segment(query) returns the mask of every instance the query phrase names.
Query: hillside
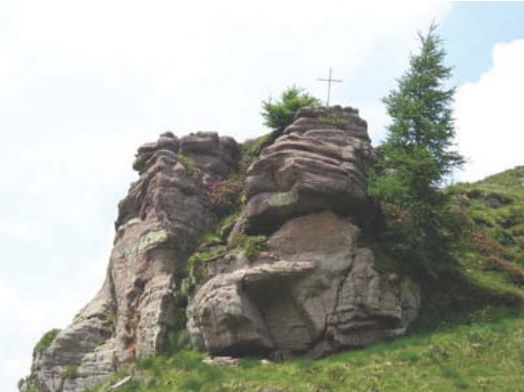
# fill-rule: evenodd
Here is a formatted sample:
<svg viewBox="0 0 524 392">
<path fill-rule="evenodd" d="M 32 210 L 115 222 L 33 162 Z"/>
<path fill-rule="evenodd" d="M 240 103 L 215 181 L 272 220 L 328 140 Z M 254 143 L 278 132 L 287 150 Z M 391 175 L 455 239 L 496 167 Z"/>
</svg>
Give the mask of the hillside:
<svg viewBox="0 0 524 392">
<path fill-rule="evenodd" d="M 457 252 L 457 258 L 462 268 L 457 280 L 467 287 L 452 287 L 452 294 L 441 292 L 428 299 L 419 321 L 412 328 L 408 336 L 377 344 L 362 350 L 343 352 L 319 360 L 299 359 L 276 363 L 253 358 L 242 359 L 235 367 L 201 362 L 207 356 L 185 349 L 172 355 L 141 360 L 116 374 L 105 385 L 94 391 L 99 391 L 131 374 L 135 375 L 132 380 L 117 390 L 124 391 L 332 391 L 454 391 L 461 390 L 484 391 L 519 391 L 524 383 L 524 348 L 522 344 L 524 325 L 522 302 L 524 295 L 523 285 L 524 249 L 524 167 L 517 167 L 475 183 L 457 184 L 447 190 L 456 195 L 456 200 L 466 213 L 471 228 L 462 246 Z"/>
<path fill-rule="evenodd" d="M 517 168 L 474 184 L 458 184 L 442 191 L 450 193 L 461 234 L 454 239 L 452 262 L 440 263 L 420 274 L 410 260 L 392 254 L 380 236 L 385 216 L 367 193 L 366 172 L 376 160 L 377 151 L 371 146 L 366 123 L 354 108 L 303 107 L 283 133 L 267 135 L 239 145 L 234 139 L 203 131 L 178 138 L 169 131 L 138 149 L 133 166 L 139 176 L 119 205 L 114 244 L 104 282 L 99 292 L 75 317 L 67 329 L 48 331 L 34 349 L 31 374 L 19 383 L 20 391 L 68 392 L 101 391 L 114 384 L 121 390 L 207 390 L 212 391 L 393 390 L 462 388 L 506 390 L 501 380 L 518 383 L 520 347 L 517 343 L 522 330 L 521 307 L 524 302 L 523 167 Z M 235 367 L 223 366 L 214 361 L 234 362 Z M 208 354 L 216 359 L 201 362 Z"/>
<path fill-rule="evenodd" d="M 508 288 L 508 283 L 521 288 L 524 284 L 524 167 L 520 166 L 489 177 L 476 183 L 455 185 L 448 190 L 456 196 L 457 203 L 466 208 L 470 226 L 470 233 L 461 253 L 458 256 L 467 273 L 480 284 L 485 284 L 491 287 Z"/>
</svg>

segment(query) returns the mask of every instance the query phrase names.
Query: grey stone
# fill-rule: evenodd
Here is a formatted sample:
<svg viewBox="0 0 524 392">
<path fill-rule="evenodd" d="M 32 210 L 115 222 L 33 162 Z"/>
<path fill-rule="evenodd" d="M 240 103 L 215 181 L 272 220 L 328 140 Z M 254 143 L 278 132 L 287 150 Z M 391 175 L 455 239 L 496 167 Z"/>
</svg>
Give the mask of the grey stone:
<svg viewBox="0 0 524 392">
<path fill-rule="evenodd" d="M 130 361 L 162 352 L 167 332 L 177 326 L 176 307 L 171 290 L 181 278 L 188 255 L 192 252 L 202 234 L 210 229 L 214 219 L 208 207 L 205 192 L 206 182 L 228 174 L 236 165 L 237 146 L 233 139 L 220 137 L 214 132 L 179 138 L 167 131 L 155 142 L 139 147 L 133 167 L 140 173 L 139 179 L 131 185 L 128 194 L 119 204 L 118 217 L 115 224 L 116 232 L 106 278 L 100 291 L 75 317 L 70 325 L 58 334 L 49 347 L 34 359 L 31 372 L 33 382 L 41 392 L 80 392 L 104 381 L 111 372 Z M 191 159 L 193 167 L 187 167 L 185 159 Z M 192 156 L 179 156 L 181 150 Z"/>
<path fill-rule="evenodd" d="M 416 318 L 420 304 L 420 295 L 418 286 L 404 277 L 392 276 L 377 270 L 373 253 L 370 249 L 358 247 L 359 228 L 348 219 L 329 212 L 321 212 L 289 220 L 270 237 L 267 244 L 270 252 L 277 257 L 278 261 L 259 263 L 255 259 L 250 266 L 245 266 L 232 272 L 216 275 L 199 289 L 188 306 L 188 329 L 193 343 L 198 349 L 212 353 L 235 355 L 260 354 L 281 357 L 304 354 L 316 357 L 344 348 L 363 347 L 387 336 L 396 336 L 405 332 L 407 325 Z"/>
</svg>

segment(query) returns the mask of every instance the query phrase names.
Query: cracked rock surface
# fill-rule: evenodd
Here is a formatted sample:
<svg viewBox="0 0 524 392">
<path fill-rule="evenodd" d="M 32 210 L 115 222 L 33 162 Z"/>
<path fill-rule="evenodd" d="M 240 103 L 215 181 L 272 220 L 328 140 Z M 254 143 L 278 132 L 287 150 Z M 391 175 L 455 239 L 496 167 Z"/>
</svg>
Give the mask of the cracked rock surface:
<svg viewBox="0 0 524 392">
<path fill-rule="evenodd" d="M 319 212 L 289 220 L 268 239 L 268 248 L 274 260 L 260 259 L 247 266 L 215 276 L 200 288 L 188 307 L 188 329 L 193 343 L 198 349 L 219 355 L 272 355 L 278 358 L 302 353 L 316 358 L 344 348 L 363 347 L 384 337 L 401 335 L 416 317 L 420 303 L 419 289 L 414 283 L 393 274 L 381 273 L 377 270 L 373 253 L 370 249 L 358 247 L 359 228 L 352 223 L 350 219 L 338 216 L 332 212 Z"/>
<path fill-rule="evenodd" d="M 179 279 L 187 257 L 193 250 L 201 235 L 210 229 L 214 218 L 206 206 L 204 187 L 210 182 L 223 178 L 236 166 L 238 150 L 233 138 L 221 137 L 212 132 L 200 132 L 179 138 L 167 131 L 155 142 L 139 147 L 133 167 L 141 176 L 131 186 L 127 196 L 120 202 L 113 249 L 110 258 L 106 278 L 100 291 L 75 317 L 70 325 L 58 334 L 48 348 L 34 357 L 30 379 L 40 392 L 80 392 L 102 382 L 123 363 L 162 352 L 165 339 L 169 330 L 177 327 L 176 307 L 172 295 L 172 289 Z"/>
<path fill-rule="evenodd" d="M 374 211 L 366 192 L 366 171 L 375 154 L 370 144 L 366 124 L 355 109 L 336 107 L 307 107 L 299 110 L 293 123 L 270 145 L 264 148 L 248 170 L 244 191 L 247 201 L 233 231 L 249 234 L 264 234 L 268 236 L 267 250 L 249 263 L 241 255 L 229 263 L 229 268 L 208 266 L 214 276 L 198 290 L 190 302 L 187 310 L 189 334 L 195 347 L 218 355 L 270 355 L 278 358 L 304 354 L 316 358 L 344 348 L 365 346 L 384 337 L 403 334 L 408 324 L 416 318 L 420 304 L 419 288 L 407 278 L 379 271 L 371 249 L 360 246 L 358 241 L 362 228 L 373 223 Z"/>
<path fill-rule="evenodd" d="M 180 289 L 188 271 L 187 261 L 204 235 L 216 228 L 217 218 L 212 212 L 206 189 L 236 170 L 239 160 L 238 146 L 233 139 L 210 132 L 198 132 L 179 138 L 170 132 L 163 133 L 157 141 L 139 147 L 133 166 L 140 176 L 119 205 L 115 225 L 116 233 L 105 280 L 99 292 L 51 342 L 49 346 L 35 354 L 30 375 L 20 390 L 35 386 L 39 392 L 81 392 L 102 382 L 124 363 L 163 352 L 168 334 L 186 327 L 196 349 L 223 356 L 262 355 L 281 359 L 293 354 L 319 357 L 340 349 L 365 346 L 383 337 L 400 335 L 417 316 L 420 305 L 419 288 L 409 279 L 379 270 L 372 250 L 358 243 L 361 232 L 373 226 L 376 212 L 366 193 L 366 171 L 374 157 L 365 122 L 355 109 L 336 107 L 300 108 L 293 123 L 271 144 L 266 146 L 248 170 L 244 186 L 245 204 L 229 236 L 262 234 L 267 237 L 265 250 L 248 259 L 245 253 L 221 245 L 228 252 L 202 266 L 208 272 L 194 287 L 196 291 L 185 291 L 187 326 L 182 323 L 184 307 L 173 294 L 174 288 Z"/>
</svg>

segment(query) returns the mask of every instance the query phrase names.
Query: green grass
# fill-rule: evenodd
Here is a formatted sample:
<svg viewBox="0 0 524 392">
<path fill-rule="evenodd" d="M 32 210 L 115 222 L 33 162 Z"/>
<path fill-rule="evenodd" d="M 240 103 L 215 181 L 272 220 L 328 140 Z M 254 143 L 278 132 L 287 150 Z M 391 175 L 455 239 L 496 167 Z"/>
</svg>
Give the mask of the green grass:
<svg viewBox="0 0 524 392">
<path fill-rule="evenodd" d="M 242 361 L 238 368 L 203 364 L 204 354 L 187 351 L 182 351 L 170 357 L 159 357 L 142 360 L 133 365 L 140 378 L 123 387 L 118 391 L 211 391 L 261 391 L 263 387 L 278 391 L 300 392 L 307 391 L 403 391 L 518 391 L 524 384 L 524 347 L 522 343 L 524 320 L 518 308 L 488 307 L 478 311 L 453 315 L 428 329 L 428 325 L 418 325 L 413 335 L 376 344 L 364 350 L 342 352 L 321 360 L 297 359 L 279 363 L 265 363 L 258 359 L 249 358 Z M 119 376 L 123 376 L 132 370 L 128 369 Z M 95 391 L 103 391 L 106 385 Z"/>
<path fill-rule="evenodd" d="M 500 288 L 500 276 L 506 281 L 508 286 L 524 288 L 524 165 L 487 178 L 482 181 L 474 183 L 458 184 L 448 189 L 462 205 L 465 212 L 469 218 L 470 234 L 461 250 L 457 254 L 457 258 L 463 267 L 474 275 L 477 280 L 485 281 L 491 279 Z M 495 275 L 491 272 L 501 273 L 498 278 L 492 279 Z M 481 277 L 480 273 L 485 273 L 486 277 Z"/>
<path fill-rule="evenodd" d="M 426 287 L 421 315 L 407 336 L 375 344 L 363 350 L 341 352 L 320 360 L 300 358 L 278 363 L 269 362 L 254 358 L 244 358 L 237 368 L 202 363 L 205 354 L 194 352 L 187 348 L 187 335 L 173 334 L 171 355 L 143 359 L 129 365 L 94 392 L 106 391 L 109 385 L 134 372 L 135 379 L 121 387 L 117 391 L 132 392 L 195 391 L 210 392 L 231 391 L 317 392 L 324 391 L 386 392 L 425 391 L 484 391 L 505 392 L 524 391 L 524 280 L 521 273 L 524 266 L 524 167 L 518 167 L 474 184 L 457 184 L 449 189 L 468 222 L 468 228 L 454 255 L 457 262 L 442 269 L 438 282 Z M 255 254 L 262 249 L 263 240 L 244 236 L 225 241 L 239 212 L 219 222 L 216 232 L 204 238 L 200 247 L 190 263 L 194 268 L 233 248 Z M 379 270 L 400 271 L 405 260 L 392 259 L 382 245 L 371 240 L 363 245 L 374 248 Z M 246 144 L 244 168 L 266 139 L 261 138 Z"/>
</svg>

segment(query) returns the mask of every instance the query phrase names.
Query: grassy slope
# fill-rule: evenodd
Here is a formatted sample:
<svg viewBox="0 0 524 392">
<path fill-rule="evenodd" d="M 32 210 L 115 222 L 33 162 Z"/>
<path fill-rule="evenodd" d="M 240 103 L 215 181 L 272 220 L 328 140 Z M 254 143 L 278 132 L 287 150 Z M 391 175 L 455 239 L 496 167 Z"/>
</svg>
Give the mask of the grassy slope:
<svg viewBox="0 0 524 392">
<path fill-rule="evenodd" d="M 449 312 L 449 298 L 438 306 L 439 299 L 433 299 L 425 309 L 420 320 L 408 336 L 374 345 L 364 350 L 339 353 L 318 361 L 298 359 L 282 363 L 265 363 L 256 359 L 244 359 L 238 368 L 202 364 L 203 354 L 183 350 L 173 355 L 142 360 L 120 371 L 110 382 L 96 390 L 101 391 L 112 383 L 134 371 L 135 379 L 117 390 L 122 391 L 260 391 L 295 391 L 453 391 L 461 390 L 482 391 L 524 391 L 524 320 L 521 305 L 506 308 L 502 303 L 513 303 L 524 297 L 524 166 L 500 174 L 474 184 L 457 184 L 450 189 L 470 220 L 470 232 L 463 246 L 456 254 L 462 268 L 465 281 L 473 282 L 475 290 L 461 293 L 483 294 L 464 302 L 457 313 Z"/>
<path fill-rule="evenodd" d="M 488 308 L 468 315 L 449 319 L 436 330 L 421 330 L 407 337 L 377 344 L 365 350 L 343 352 L 318 361 L 299 359 L 277 364 L 273 363 L 266 364 L 256 359 L 244 359 L 238 368 L 205 364 L 201 361 L 204 355 L 189 351 L 183 351 L 170 357 L 161 357 L 139 361 L 134 367 L 140 381 L 133 381 L 118 390 L 127 391 L 260 391 L 265 387 L 275 391 L 452 391 L 462 390 L 483 391 L 519 391 L 524 384 L 523 367 L 523 333 L 524 321 L 518 317 L 516 309 L 496 308 Z M 125 369 L 112 380 L 128 375 L 131 369 Z"/>
<path fill-rule="evenodd" d="M 455 185 L 449 190 L 458 196 L 459 201 L 466 209 L 472 229 L 467 242 L 458 257 L 467 274 L 478 283 L 493 289 L 510 290 L 521 295 L 524 284 L 524 165 L 503 172 L 476 183 Z"/>
</svg>

